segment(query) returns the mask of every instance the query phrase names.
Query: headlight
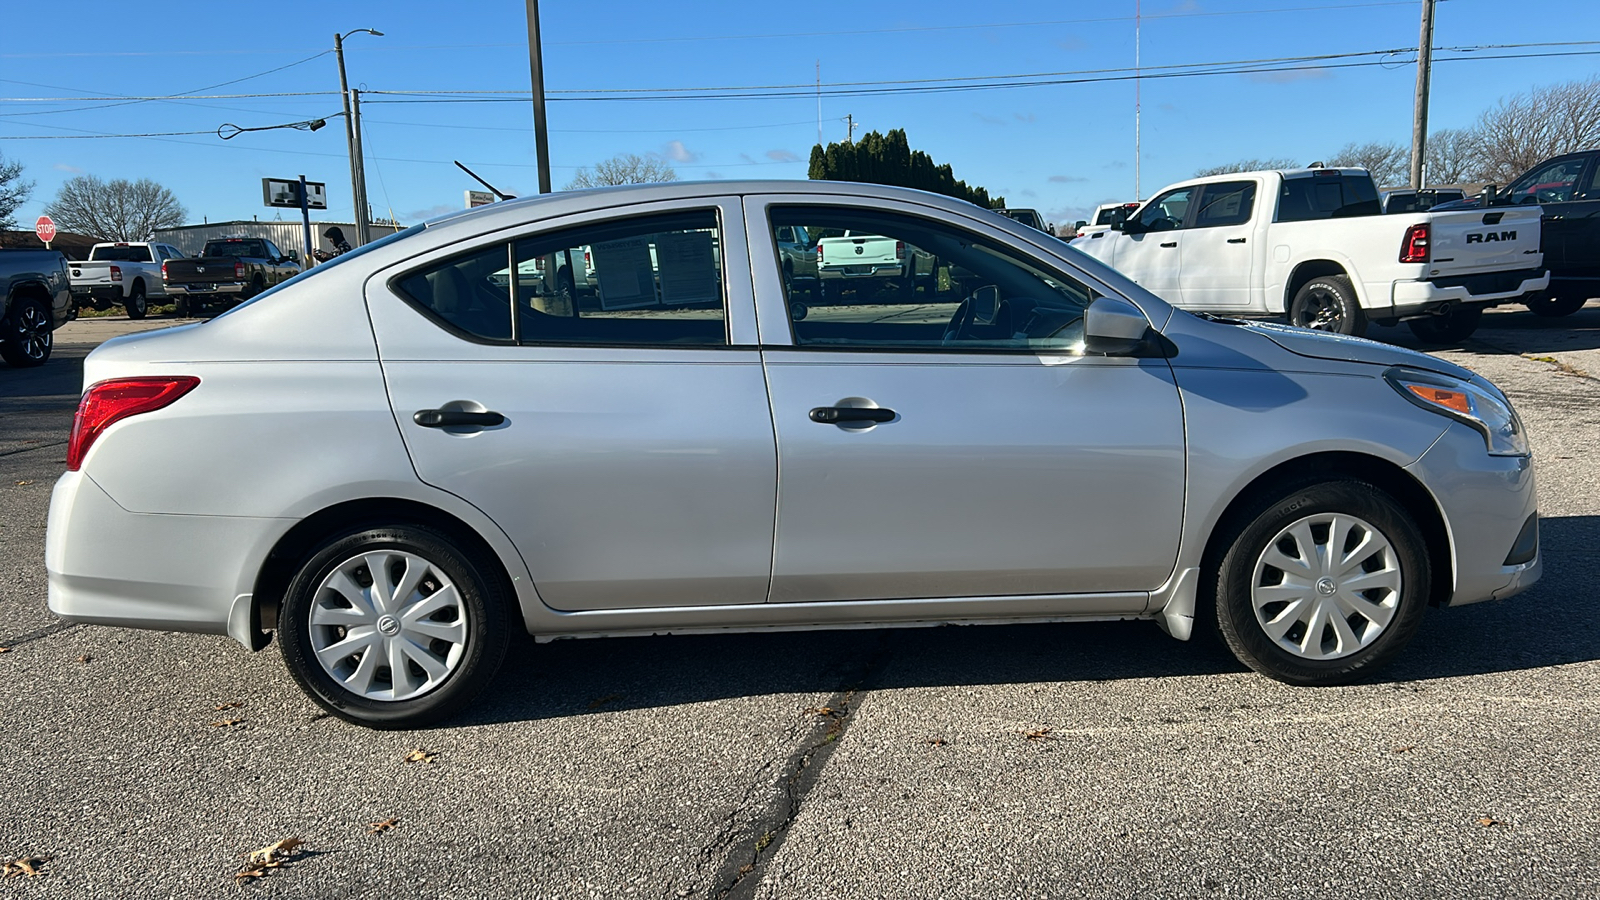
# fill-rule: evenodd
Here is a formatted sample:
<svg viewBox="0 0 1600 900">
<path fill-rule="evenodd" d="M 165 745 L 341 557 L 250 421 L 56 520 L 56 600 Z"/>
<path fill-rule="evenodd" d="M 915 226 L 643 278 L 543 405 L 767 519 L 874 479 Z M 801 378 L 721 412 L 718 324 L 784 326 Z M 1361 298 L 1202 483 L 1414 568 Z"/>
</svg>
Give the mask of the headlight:
<svg viewBox="0 0 1600 900">
<path fill-rule="evenodd" d="M 1403 368 L 1391 368 L 1384 373 L 1385 379 L 1405 398 L 1420 407 L 1461 421 L 1472 426 L 1483 434 L 1489 455 L 1497 456 L 1528 456 L 1531 451 L 1523 425 L 1508 400 L 1489 382 L 1467 381 L 1436 373 Z"/>
</svg>

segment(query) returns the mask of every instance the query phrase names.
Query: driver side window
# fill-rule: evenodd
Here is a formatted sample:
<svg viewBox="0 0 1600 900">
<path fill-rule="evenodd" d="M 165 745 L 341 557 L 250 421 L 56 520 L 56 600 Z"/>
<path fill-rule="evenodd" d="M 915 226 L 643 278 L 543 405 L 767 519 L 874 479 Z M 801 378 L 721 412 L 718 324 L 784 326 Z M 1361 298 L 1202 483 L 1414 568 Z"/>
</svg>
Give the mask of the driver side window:
<svg viewBox="0 0 1600 900">
<path fill-rule="evenodd" d="M 1088 287 L 1011 248 L 941 222 L 915 216 L 853 208 L 798 206 L 771 210 L 772 229 L 796 346 L 889 349 L 1082 352 L 1084 311 L 1095 295 Z M 790 237 L 799 232 L 809 236 L 814 246 L 799 253 Z"/>
<path fill-rule="evenodd" d="M 1583 156 L 1541 166 L 1517 181 L 1508 191 L 1512 203 L 1521 204 L 1564 202 L 1572 200 L 1577 184 L 1587 161 Z"/>
<path fill-rule="evenodd" d="M 1138 219 L 1145 231 L 1169 231 L 1183 228 L 1189 205 L 1195 191 L 1195 188 L 1180 188 L 1161 195 L 1149 203 L 1139 212 Z"/>
</svg>

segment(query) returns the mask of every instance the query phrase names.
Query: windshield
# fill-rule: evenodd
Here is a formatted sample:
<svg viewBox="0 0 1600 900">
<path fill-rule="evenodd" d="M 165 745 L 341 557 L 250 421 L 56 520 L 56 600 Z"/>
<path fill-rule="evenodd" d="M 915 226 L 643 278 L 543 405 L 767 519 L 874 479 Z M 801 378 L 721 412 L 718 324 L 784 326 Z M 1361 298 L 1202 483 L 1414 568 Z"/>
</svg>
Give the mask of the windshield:
<svg viewBox="0 0 1600 900">
<path fill-rule="evenodd" d="M 153 261 L 148 246 L 105 246 L 94 248 L 91 252 L 90 261 L 115 261 L 146 262 Z"/>
<path fill-rule="evenodd" d="M 392 244 L 405 238 L 419 234 L 426 228 L 426 224 L 418 224 L 386 236 L 306 270 L 261 293 L 216 317 L 221 318 L 247 306 L 257 303 L 288 287 L 325 273 L 334 268 L 382 247 Z"/>
</svg>

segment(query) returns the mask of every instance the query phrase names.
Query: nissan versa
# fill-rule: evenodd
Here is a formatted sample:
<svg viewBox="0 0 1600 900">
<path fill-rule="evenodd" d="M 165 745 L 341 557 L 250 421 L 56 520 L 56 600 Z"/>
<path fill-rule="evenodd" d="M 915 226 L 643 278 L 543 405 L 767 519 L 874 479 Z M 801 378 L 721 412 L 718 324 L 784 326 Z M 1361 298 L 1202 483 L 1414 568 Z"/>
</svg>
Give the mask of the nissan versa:
<svg viewBox="0 0 1600 900">
<path fill-rule="evenodd" d="M 328 712 L 373 727 L 409 727 L 456 712 L 492 678 L 518 628 L 539 638 L 988 622 L 1152 619 L 1178 639 L 1213 626 L 1248 667 L 1298 686 L 1349 682 L 1394 657 L 1418 629 L 1424 609 L 1512 596 L 1540 577 L 1534 470 L 1524 429 L 1506 397 L 1485 379 L 1436 358 L 1340 335 L 1186 314 L 1053 237 L 963 202 L 910 190 L 824 182 L 712 183 L 607 188 L 504 203 L 418 225 L 308 271 L 209 322 L 108 341 L 89 356 L 65 472 L 53 491 L 47 545 L 50 608 L 70 621 L 224 634 L 260 650 L 275 630 L 290 675 Z M 897 263 L 851 265 L 847 253 L 871 251 Z M 823 291 L 816 257 L 826 240 L 832 277 Z"/>
</svg>

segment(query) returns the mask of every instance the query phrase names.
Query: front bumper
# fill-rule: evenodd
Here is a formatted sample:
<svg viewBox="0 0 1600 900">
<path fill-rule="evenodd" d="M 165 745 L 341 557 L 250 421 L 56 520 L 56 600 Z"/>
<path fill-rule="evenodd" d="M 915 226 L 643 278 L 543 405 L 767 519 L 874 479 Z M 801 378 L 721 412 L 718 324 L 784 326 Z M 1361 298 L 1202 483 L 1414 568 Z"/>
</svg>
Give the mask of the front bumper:
<svg viewBox="0 0 1600 900">
<path fill-rule="evenodd" d="M 1456 606 L 1509 597 L 1531 586 L 1542 575 L 1542 550 L 1535 542 L 1531 558 L 1527 558 L 1525 528 L 1538 511 L 1534 468 L 1531 457 L 1489 457 L 1481 434 L 1465 424 L 1453 422 L 1439 440 L 1406 469 L 1428 488 L 1439 505 L 1451 545 L 1453 584 L 1448 605 Z"/>
<path fill-rule="evenodd" d="M 236 294 L 244 292 L 246 285 L 242 283 L 217 283 L 215 284 L 195 284 L 191 285 L 179 284 L 166 284 L 165 289 L 169 294 L 188 295 L 199 295 Z"/>
<path fill-rule="evenodd" d="M 1391 290 L 1395 314 L 1401 315 L 1430 313 L 1445 307 L 1463 304 L 1492 305 L 1520 300 L 1527 295 L 1544 291 L 1550 284 L 1550 274 L 1545 268 L 1426 280 L 1393 282 Z"/>
<path fill-rule="evenodd" d="M 295 521 L 286 519 L 210 516 L 139 514 L 122 508 L 87 474 L 68 471 L 61 476 L 53 490 L 47 526 L 46 561 L 49 610 L 69 621 L 134 628 L 228 634 L 247 646 L 253 646 L 247 613 L 254 578 L 272 545 Z"/>
</svg>

